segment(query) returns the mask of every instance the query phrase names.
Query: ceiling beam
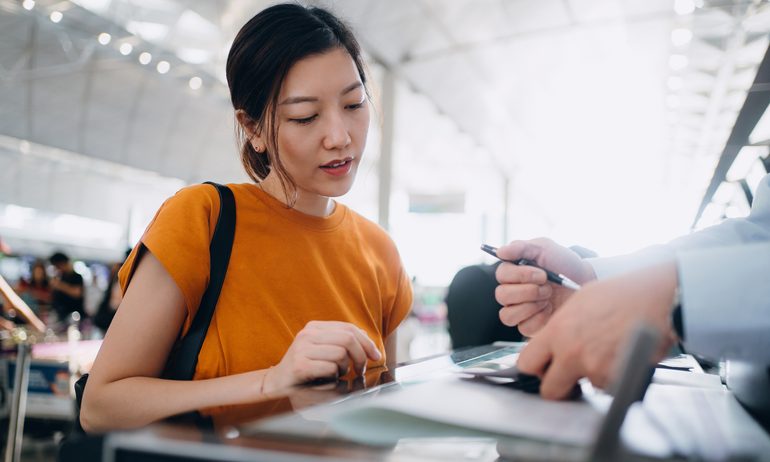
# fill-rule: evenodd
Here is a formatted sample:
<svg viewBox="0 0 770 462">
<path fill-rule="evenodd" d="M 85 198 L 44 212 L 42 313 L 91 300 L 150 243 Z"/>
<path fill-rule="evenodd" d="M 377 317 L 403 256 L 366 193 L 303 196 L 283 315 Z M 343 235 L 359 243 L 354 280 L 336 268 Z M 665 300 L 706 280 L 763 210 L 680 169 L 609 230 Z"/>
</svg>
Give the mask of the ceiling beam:
<svg viewBox="0 0 770 462">
<path fill-rule="evenodd" d="M 748 144 L 748 138 L 770 103 L 770 46 L 766 52 L 758 68 L 757 74 L 751 87 L 748 91 L 746 99 L 739 113 L 733 128 L 722 152 L 713 175 L 702 200 L 692 225 L 695 226 L 720 184 L 725 180 L 727 172 L 741 149 Z"/>
</svg>

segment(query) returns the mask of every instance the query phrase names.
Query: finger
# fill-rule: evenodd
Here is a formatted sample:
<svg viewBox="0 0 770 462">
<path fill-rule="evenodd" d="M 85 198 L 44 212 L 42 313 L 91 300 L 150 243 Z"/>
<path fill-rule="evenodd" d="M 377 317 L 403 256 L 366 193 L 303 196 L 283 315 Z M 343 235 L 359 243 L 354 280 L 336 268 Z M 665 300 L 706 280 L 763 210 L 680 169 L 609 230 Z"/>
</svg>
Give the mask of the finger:
<svg viewBox="0 0 770 462">
<path fill-rule="evenodd" d="M 541 247 L 531 241 L 518 240 L 497 248 L 497 256 L 502 259 L 507 260 L 514 260 L 522 258 L 536 260 L 542 251 Z"/>
<path fill-rule="evenodd" d="M 573 360 L 565 360 L 557 356 L 547 370 L 542 378 L 540 389 L 540 393 L 543 398 L 550 399 L 565 399 L 572 395 L 574 386 L 583 375 L 578 362 Z"/>
<path fill-rule="evenodd" d="M 517 360 L 516 366 L 521 372 L 532 375 L 542 376 L 550 363 L 552 359 L 551 344 L 547 337 L 540 337 L 530 340 L 522 350 Z"/>
<path fill-rule="evenodd" d="M 318 379 L 334 379 L 338 377 L 339 372 L 337 364 L 333 362 L 320 360 L 310 360 L 305 363 L 305 368 L 301 381 L 306 382 Z"/>
<path fill-rule="evenodd" d="M 507 306 L 504 307 L 499 310 L 499 317 L 502 323 L 507 326 L 516 326 L 539 312 L 547 307 L 549 303 L 548 301 L 540 301 Z"/>
<path fill-rule="evenodd" d="M 364 349 L 356 335 L 346 329 L 340 330 L 323 330 L 315 333 L 310 342 L 316 345 L 334 345 L 345 349 L 348 356 L 352 359 L 354 368 L 357 373 L 361 373 L 365 368 L 367 360 L 367 355 Z"/>
<path fill-rule="evenodd" d="M 355 335 L 364 349 L 368 358 L 378 362 L 382 358 L 382 354 L 375 343 L 368 335 L 364 330 L 357 327 L 351 324 L 348 324 L 349 327 Z"/>
<path fill-rule="evenodd" d="M 331 345 L 314 345 L 307 354 L 308 359 L 325 361 L 337 364 L 338 370 L 340 376 L 347 374 L 350 367 L 350 359 L 347 350 L 341 346 Z"/>
<path fill-rule="evenodd" d="M 539 285 L 529 284 L 501 284 L 496 287 L 495 292 L 495 299 L 503 306 L 547 300 L 553 295 L 553 290 L 551 286 L 547 284 Z"/>
<path fill-rule="evenodd" d="M 498 267 L 495 274 L 498 282 L 502 284 L 515 284 L 524 283 L 545 284 L 547 280 L 547 275 L 542 269 L 531 266 L 522 266 L 507 262 L 503 262 Z"/>
<path fill-rule="evenodd" d="M 365 352 L 367 357 L 375 361 L 379 361 L 382 357 L 381 353 L 374 342 L 363 329 L 359 328 L 353 324 L 347 322 L 329 321 L 324 323 L 326 328 L 331 329 L 340 329 L 352 333 L 356 338 Z"/>
<path fill-rule="evenodd" d="M 358 339 L 361 346 L 364 349 L 366 356 L 375 361 L 382 359 L 382 354 L 376 345 L 364 330 L 359 328 L 352 323 L 337 321 L 311 321 L 305 326 L 314 330 L 323 330 L 330 331 L 341 330 L 350 332 Z"/>
<path fill-rule="evenodd" d="M 546 326 L 553 312 L 553 304 L 547 303 L 544 308 L 518 324 L 518 328 L 521 334 L 529 337 L 533 336 Z"/>
</svg>

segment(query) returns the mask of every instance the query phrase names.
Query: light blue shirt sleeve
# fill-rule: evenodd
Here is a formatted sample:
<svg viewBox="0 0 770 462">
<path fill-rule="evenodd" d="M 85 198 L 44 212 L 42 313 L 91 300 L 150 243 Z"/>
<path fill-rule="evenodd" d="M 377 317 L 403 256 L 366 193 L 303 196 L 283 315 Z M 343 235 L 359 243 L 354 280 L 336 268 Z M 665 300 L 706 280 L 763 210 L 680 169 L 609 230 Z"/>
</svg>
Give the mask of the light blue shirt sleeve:
<svg viewBox="0 0 770 462">
<path fill-rule="evenodd" d="M 674 240 L 664 245 L 650 247 L 629 255 L 589 260 L 598 278 L 602 279 L 675 259 L 678 266 L 680 290 L 682 294 L 682 308 L 687 348 L 697 353 L 716 359 L 727 356 L 761 361 L 770 364 L 770 175 L 766 175 L 758 185 L 749 217 L 728 219 L 720 224 Z"/>
<path fill-rule="evenodd" d="M 685 342 L 686 349 L 714 359 L 724 358 L 737 359 L 770 364 L 770 242 L 698 250 L 686 250 L 677 252 L 677 258 Z"/>
</svg>

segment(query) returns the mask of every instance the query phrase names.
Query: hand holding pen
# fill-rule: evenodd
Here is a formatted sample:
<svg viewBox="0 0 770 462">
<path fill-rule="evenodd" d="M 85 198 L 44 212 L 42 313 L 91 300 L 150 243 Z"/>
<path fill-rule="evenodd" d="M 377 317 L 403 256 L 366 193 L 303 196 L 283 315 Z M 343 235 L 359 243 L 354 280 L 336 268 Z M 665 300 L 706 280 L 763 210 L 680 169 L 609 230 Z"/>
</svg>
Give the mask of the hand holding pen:
<svg viewBox="0 0 770 462">
<path fill-rule="evenodd" d="M 512 263 L 519 266 L 529 266 L 541 269 L 546 272 L 547 280 L 559 285 L 575 290 L 579 290 L 581 286 L 562 274 L 551 271 L 540 266 L 535 262 L 529 259 L 521 258 L 514 260 L 504 260 L 497 255 L 497 248 L 486 244 L 482 244 L 481 250 L 501 260 L 502 261 Z"/>
<path fill-rule="evenodd" d="M 528 241 L 515 241 L 496 249 L 490 246 L 483 246 L 482 250 L 509 264 L 502 264 L 497 268 L 496 277 L 500 284 L 495 291 L 495 297 L 502 306 L 499 315 L 502 322 L 510 326 L 518 325 L 520 333 L 530 336 L 544 326 L 550 317 L 582 284 L 595 279 L 592 267 L 572 251 L 547 239 L 535 239 Z"/>
</svg>

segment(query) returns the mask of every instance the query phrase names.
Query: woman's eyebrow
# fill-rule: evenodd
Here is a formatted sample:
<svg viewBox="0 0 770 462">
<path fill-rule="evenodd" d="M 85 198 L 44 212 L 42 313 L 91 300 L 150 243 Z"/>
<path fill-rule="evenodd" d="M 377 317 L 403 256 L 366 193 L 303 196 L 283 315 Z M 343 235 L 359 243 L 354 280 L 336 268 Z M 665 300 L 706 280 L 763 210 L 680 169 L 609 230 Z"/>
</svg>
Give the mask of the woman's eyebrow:
<svg viewBox="0 0 770 462">
<path fill-rule="evenodd" d="M 310 96 L 295 96 L 291 97 L 288 97 L 278 104 L 280 105 L 284 105 L 301 103 L 310 102 L 318 102 L 318 98 Z M 358 81 L 344 88 L 340 93 L 340 95 L 344 95 L 358 88 L 362 87 L 362 82 Z"/>
<path fill-rule="evenodd" d="M 318 102 L 318 97 L 302 96 L 296 96 L 294 97 L 289 97 L 278 104 L 283 105 L 300 103 L 309 102 Z"/>
<path fill-rule="evenodd" d="M 362 82 L 358 81 L 346 87 L 343 91 L 339 94 L 344 95 L 358 88 L 362 87 Z"/>
</svg>

